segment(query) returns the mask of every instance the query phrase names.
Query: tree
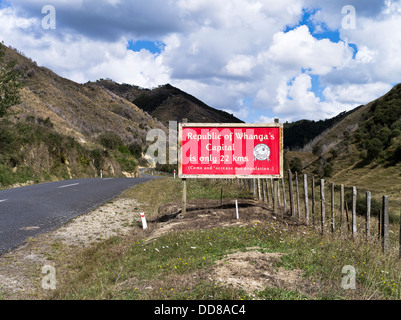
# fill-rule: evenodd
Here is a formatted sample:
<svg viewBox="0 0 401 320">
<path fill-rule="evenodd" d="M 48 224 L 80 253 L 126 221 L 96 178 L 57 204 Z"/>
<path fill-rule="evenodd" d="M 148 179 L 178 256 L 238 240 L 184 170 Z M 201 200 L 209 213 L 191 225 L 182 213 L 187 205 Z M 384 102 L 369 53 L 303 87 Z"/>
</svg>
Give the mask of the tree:
<svg viewBox="0 0 401 320">
<path fill-rule="evenodd" d="M 102 133 L 98 138 L 98 142 L 104 147 L 108 149 L 115 149 L 124 144 L 120 136 L 115 133 L 111 131 L 107 131 L 109 132 Z"/>
<path fill-rule="evenodd" d="M 21 74 L 15 68 L 16 61 L 12 61 L 7 63 L 5 60 L 5 49 L 4 45 L 0 43 L 0 118 L 4 117 L 7 113 L 8 109 L 13 106 L 20 103 L 20 98 L 19 91 L 23 84 L 20 82 Z"/>
<path fill-rule="evenodd" d="M 333 168 L 331 164 L 330 163 L 328 164 L 324 167 L 323 172 L 324 177 L 330 178 L 331 177 L 332 177 L 333 172 Z"/>
<path fill-rule="evenodd" d="M 294 157 L 290 162 L 290 167 L 291 171 L 295 173 L 295 172 L 302 173 L 303 168 L 302 161 L 299 157 Z"/>
<path fill-rule="evenodd" d="M 383 149 L 383 145 L 382 141 L 377 138 L 375 138 L 367 142 L 366 145 L 367 152 L 367 156 L 369 160 L 372 160 L 378 157 Z"/>
</svg>

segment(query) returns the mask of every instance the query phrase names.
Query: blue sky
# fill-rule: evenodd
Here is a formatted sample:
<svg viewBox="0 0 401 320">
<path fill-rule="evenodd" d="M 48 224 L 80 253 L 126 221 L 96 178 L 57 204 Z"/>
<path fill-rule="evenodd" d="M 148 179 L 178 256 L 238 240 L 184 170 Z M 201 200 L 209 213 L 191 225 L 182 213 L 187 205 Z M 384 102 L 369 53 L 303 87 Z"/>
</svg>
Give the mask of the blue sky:
<svg viewBox="0 0 401 320">
<path fill-rule="evenodd" d="M 345 0 L 329 1 L 307 0 L 228 0 L 224 1 L 206 0 L 99 0 L 60 0 L 55 3 L 57 27 L 54 31 L 42 27 L 42 8 L 49 2 L 40 0 L 13 0 L 8 3 L 0 0 L 0 39 L 21 51 L 41 65 L 48 67 L 60 75 L 81 83 L 107 78 L 148 88 L 169 83 L 195 96 L 213 107 L 225 110 L 248 122 L 271 122 L 275 118 L 287 121 L 306 119 L 317 120 L 327 118 L 369 102 L 388 92 L 401 78 L 401 46 L 397 45 L 401 40 L 401 0 Z M 345 10 L 351 8 L 354 12 Z"/>
<path fill-rule="evenodd" d="M 142 50 L 146 50 L 153 54 L 159 54 L 164 50 L 165 44 L 161 41 L 140 40 L 131 40 L 128 42 L 127 49 L 128 49 L 135 52 L 139 52 Z"/>
</svg>

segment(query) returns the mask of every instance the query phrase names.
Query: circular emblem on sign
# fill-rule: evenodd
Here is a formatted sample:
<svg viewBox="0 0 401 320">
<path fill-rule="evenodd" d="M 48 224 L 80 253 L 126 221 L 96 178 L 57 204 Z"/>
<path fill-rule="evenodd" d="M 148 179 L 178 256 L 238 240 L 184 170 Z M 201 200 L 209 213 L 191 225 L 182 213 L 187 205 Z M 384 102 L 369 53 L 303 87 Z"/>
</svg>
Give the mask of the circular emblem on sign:
<svg viewBox="0 0 401 320">
<path fill-rule="evenodd" d="M 266 161 L 264 160 L 270 161 L 269 157 L 271 152 L 269 147 L 267 145 L 263 144 L 258 144 L 260 145 L 255 146 L 253 153 L 254 153 L 255 161 L 257 160 L 262 161 Z"/>
</svg>

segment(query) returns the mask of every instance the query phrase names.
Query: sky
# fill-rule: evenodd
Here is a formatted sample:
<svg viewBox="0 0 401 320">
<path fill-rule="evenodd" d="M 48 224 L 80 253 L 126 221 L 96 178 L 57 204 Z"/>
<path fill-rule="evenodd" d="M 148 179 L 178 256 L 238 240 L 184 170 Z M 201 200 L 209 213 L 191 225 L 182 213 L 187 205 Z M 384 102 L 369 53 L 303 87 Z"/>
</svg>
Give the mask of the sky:
<svg viewBox="0 0 401 320">
<path fill-rule="evenodd" d="M 151 88 L 168 83 L 195 96 L 212 107 L 224 110 L 249 123 L 271 123 L 278 117 L 281 122 L 305 119 L 314 120 L 326 119 L 367 103 L 387 93 L 401 78 L 401 0 L 201 0 L 0 0 L 0 41 L 19 50 L 40 65 L 51 69 L 59 75 L 80 83 L 106 78 L 122 83 Z"/>
</svg>

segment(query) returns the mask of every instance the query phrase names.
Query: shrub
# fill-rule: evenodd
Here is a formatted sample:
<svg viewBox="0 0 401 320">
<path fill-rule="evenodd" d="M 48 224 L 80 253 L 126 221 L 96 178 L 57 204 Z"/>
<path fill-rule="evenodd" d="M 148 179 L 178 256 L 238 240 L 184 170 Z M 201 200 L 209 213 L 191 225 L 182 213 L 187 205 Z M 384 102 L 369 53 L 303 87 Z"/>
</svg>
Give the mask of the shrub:
<svg viewBox="0 0 401 320">
<path fill-rule="evenodd" d="M 142 151 L 143 153 L 142 146 L 140 145 L 135 143 L 133 143 L 129 145 L 129 150 L 134 157 L 139 158 L 142 156 Z"/>
<path fill-rule="evenodd" d="M 375 138 L 371 140 L 366 142 L 367 158 L 370 160 L 372 160 L 378 157 L 383 150 L 383 142 L 377 138 Z"/>
<path fill-rule="evenodd" d="M 303 167 L 301 159 L 297 157 L 294 157 L 290 162 L 290 168 L 292 172 L 296 172 L 301 173 L 303 169 Z"/>
<path fill-rule="evenodd" d="M 313 155 L 315 155 L 316 156 L 321 154 L 322 150 L 321 146 L 317 145 L 315 145 L 312 150 Z"/>
<path fill-rule="evenodd" d="M 328 177 L 328 178 L 332 176 L 333 172 L 333 168 L 331 164 L 327 164 L 324 168 L 323 173 L 324 177 Z"/>
<path fill-rule="evenodd" d="M 124 145 L 120 145 L 119 147 L 118 145 L 118 151 L 122 153 L 122 154 L 129 155 L 132 153 L 130 152 L 129 148 Z"/>
<path fill-rule="evenodd" d="M 395 162 L 398 163 L 396 162 L 401 162 L 401 144 L 399 145 L 398 145 L 394 152 L 392 157 Z"/>
<path fill-rule="evenodd" d="M 115 149 L 123 144 L 122 141 L 121 137 L 115 133 L 110 131 L 108 132 L 102 133 L 98 138 L 98 142 L 104 147 L 108 149 Z"/>
</svg>

